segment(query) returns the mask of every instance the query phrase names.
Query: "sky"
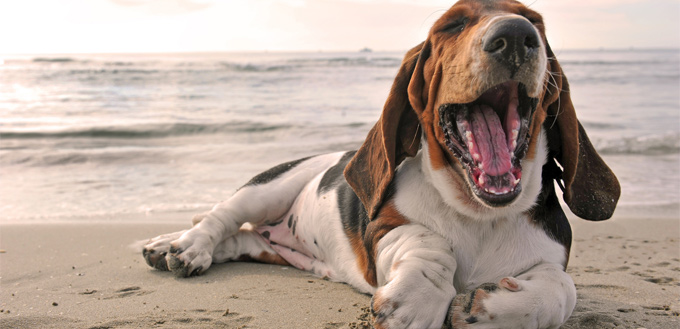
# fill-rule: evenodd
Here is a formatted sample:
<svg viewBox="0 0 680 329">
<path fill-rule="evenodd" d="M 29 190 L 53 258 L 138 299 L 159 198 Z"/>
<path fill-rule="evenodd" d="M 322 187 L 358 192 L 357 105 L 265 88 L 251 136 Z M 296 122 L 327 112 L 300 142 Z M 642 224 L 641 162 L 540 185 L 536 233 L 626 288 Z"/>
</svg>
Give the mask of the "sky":
<svg viewBox="0 0 680 329">
<path fill-rule="evenodd" d="M 0 54 L 197 52 L 218 51 L 354 51 L 367 47 L 377 51 L 404 51 L 424 40 L 433 22 L 454 3 L 450 0 L 17 0 L 0 3 Z M 554 49 L 640 48 L 680 48 L 680 0 L 523 0 L 522 2 L 542 14 L 546 23 L 549 42 Z"/>
</svg>

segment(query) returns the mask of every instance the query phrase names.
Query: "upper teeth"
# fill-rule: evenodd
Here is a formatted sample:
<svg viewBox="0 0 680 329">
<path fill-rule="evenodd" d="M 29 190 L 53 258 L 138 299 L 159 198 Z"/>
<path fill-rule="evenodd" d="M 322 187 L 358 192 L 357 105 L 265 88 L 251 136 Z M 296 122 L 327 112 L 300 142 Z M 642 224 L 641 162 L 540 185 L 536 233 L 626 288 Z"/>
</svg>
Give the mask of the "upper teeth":
<svg viewBox="0 0 680 329">
<path fill-rule="evenodd" d="M 511 152 L 515 150 L 517 146 L 517 142 L 519 134 L 519 128 L 514 128 L 516 129 L 512 129 L 511 134 L 511 148 L 510 150 Z"/>
</svg>

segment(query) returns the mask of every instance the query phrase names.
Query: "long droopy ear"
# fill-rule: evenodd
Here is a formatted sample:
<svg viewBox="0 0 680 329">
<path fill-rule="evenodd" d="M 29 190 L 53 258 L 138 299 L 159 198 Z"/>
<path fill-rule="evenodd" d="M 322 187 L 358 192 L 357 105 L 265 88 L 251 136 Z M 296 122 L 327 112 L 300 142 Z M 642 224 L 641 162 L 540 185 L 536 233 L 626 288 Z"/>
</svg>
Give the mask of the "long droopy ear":
<svg viewBox="0 0 680 329">
<path fill-rule="evenodd" d="M 550 156 L 555 158 L 563 168 L 562 179 L 563 183 L 564 200 L 574 214 L 584 219 L 595 221 L 608 219 L 613 215 L 620 193 L 620 185 L 615 175 L 598 154 L 591 143 L 582 125 L 578 120 L 571 100 L 568 81 L 549 46 L 547 46 L 551 75 L 548 89 L 543 99 L 542 106 L 548 114 L 543 125 L 548 134 Z"/>
<path fill-rule="evenodd" d="M 344 174 L 347 181 L 362 202 L 367 211 L 369 218 L 373 218 L 379 210 L 388 187 L 392 180 L 397 166 L 408 156 L 415 156 L 418 150 L 420 137 L 418 133 L 419 121 L 410 104 L 407 90 L 422 44 L 410 50 L 405 56 L 385 104 L 380 119 L 369 132 L 365 141 L 345 169 Z"/>
</svg>

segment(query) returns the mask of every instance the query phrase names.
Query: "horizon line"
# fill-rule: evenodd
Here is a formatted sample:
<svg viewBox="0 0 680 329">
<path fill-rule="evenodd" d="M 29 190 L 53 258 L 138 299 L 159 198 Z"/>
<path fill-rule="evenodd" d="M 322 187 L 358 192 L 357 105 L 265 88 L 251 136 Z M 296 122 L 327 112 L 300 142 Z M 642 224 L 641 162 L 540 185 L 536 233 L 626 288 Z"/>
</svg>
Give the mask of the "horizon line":
<svg viewBox="0 0 680 329">
<path fill-rule="evenodd" d="M 279 54 L 288 53 L 364 53 L 368 54 L 375 53 L 405 53 L 409 49 L 393 50 L 374 50 L 369 47 L 352 50 L 326 50 L 322 49 L 316 50 L 200 50 L 178 51 L 114 51 L 106 52 L 102 51 L 82 52 L 20 52 L 0 53 L 0 57 L 5 56 L 33 56 L 56 55 L 143 55 L 172 54 L 200 54 L 233 53 L 240 53 L 244 54 L 251 53 L 257 53 L 261 54 L 266 53 Z M 554 51 L 680 51 L 680 47 L 598 47 L 596 48 L 555 48 Z"/>
</svg>

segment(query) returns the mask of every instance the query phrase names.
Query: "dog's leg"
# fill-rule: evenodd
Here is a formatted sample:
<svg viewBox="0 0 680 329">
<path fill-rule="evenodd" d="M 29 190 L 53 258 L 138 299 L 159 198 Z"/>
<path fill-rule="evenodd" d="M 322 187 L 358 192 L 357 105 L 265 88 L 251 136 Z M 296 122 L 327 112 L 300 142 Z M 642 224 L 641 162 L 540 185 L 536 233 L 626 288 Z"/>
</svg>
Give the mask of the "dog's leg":
<svg viewBox="0 0 680 329">
<path fill-rule="evenodd" d="M 444 328 L 540 328 L 559 328 L 570 316 L 576 304 L 576 290 L 572 280 L 559 264 L 540 264 L 515 278 L 507 277 L 494 284 L 487 284 L 469 293 L 456 296 L 451 306 Z"/>
<path fill-rule="evenodd" d="M 221 263 L 231 261 L 247 261 L 251 260 L 265 263 L 283 265 L 289 265 L 289 263 L 280 256 L 265 240 L 260 234 L 245 225 L 238 233 L 227 238 L 218 244 L 213 252 L 212 259 L 213 263 Z"/>
<path fill-rule="evenodd" d="M 379 289 L 374 294 L 371 305 L 375 315 L 375 328 L 440 328 L 445 319 L 450 304 L 456 293 L 453 282 L 456 263 L 449 243 L 442 237 L 417 224 L 409 224 L 395 228 L 382 238 L 379 243 L 376 265 Z"/>
<path fill-rule="evenodd" d="M 283 265 L 289 265 L 265 240 L 259 233 L 247 227 L 242 227 L 238 233 L 225 239 L 218 244 L 213 251 L 212 258 L 212 263 L 221 263 L 231 261 L 235 261 L 252 260 L 265 263 Z M 150 240 L 144 248 L 143 255 L 148 265 L 162 271 L 169 271 L 165 257 L 169 251 L 171 242 L 177 239 L 188 230 L 185 230 L 159 236 Z M 183 275 L 186 276 L 191 273 Z"/>
<path fill-rule="evenodd" d="M 182 277 L 201 274 L 209 268 L 213 261 L 213 254 L 219 244 L 238 233 L 243 224 L 250 223 L 256 226 L 273 222 L 279 220 L 289 209 L 301 191 L 312 179 L 337 162 L 343 153 L 336 153 L 311 158 L 301 161 L 281 165 L 257 176 L 233 195 L 230 199 L 217 205 L 189 230 L 185 231 L 169 243 L 167 250 L 162 250 L 165 254 L 166 267 L 176 275 Z M 162 266 L 151 265 L 157 268 Z"/>
</svg>

